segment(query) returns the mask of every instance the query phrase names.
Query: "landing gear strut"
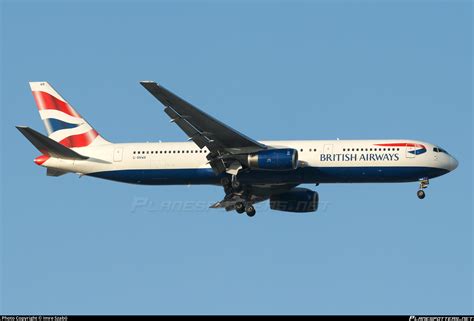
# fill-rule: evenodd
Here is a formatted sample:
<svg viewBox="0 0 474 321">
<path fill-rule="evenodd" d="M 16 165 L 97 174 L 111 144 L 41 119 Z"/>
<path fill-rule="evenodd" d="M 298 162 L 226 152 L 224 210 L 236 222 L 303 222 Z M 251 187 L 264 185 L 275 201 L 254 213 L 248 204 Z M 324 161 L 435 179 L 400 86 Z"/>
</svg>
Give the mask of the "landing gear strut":
<svg viewBox="0 0 474 321">
<path fill-rule="evenodd" d="M 424 189 L 428 187 L 429 183 L 429 179 L 427 178 L 423 178 L 420 182 L 419 190 L 417 191 L 417 195 L 419 199 L 423 199 L 425 198 L 425 194 Z"/>
<path fill-rule="evenodd" d="M 235 175 L 233 175 L 232 178 L 227 177 L 227 176 L 222 178 L 221 180 L 221 184 L 223 187 L 226 194 L 227 195 L 235 193 L 241 193 L 242 191 L 242 185 L 237 179 Z"/>
<path fill-rule="evenodd" d="M 232 181 L 231 185 L 233 190 L 235 191 L 233 192 L 240 192 L 242 188 L 242 184 L 237 180 L 236 175 L 233 175 L 232 177 Z"/>
</svg>

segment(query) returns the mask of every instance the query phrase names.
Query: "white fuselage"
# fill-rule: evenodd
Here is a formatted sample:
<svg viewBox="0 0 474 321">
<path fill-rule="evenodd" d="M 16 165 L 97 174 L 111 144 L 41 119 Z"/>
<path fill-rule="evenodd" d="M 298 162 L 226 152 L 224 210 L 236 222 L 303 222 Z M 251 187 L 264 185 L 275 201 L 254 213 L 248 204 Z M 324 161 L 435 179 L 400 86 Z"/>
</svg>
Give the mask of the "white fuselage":
<svg viewBox="0 0 474 321">
<path fill-rule="evenodd" d="M 411 140 L 399 139 L 397 140 L 324 140 L 290 141 L 262 141 L 261 143 L 274 148 L 292 148 L 298 151 L 298 169 L 289 171 L 272 171 L 260 170 L 244 171 L 238 174 L 244 182 L 255 184 L 306 183 L 367 182 L 404 182 L 440 176 L 456 168 L 457 162 L 452 156 L 432 144 Z M 175 142 L 171 143 L 157 142 L 155 143 L 131 143 L 99 145 L 72 149 L 89 158 L 85 160 L 68 160 L 51 157 L 41 164 L 48 168 L 130 183 L 158 185 L 187 184 L 218 184 L 222 175 L 215 175 L 205 156 L 210 152 L 206 148 L 200 149 L 192 142 Z"/>
</svg>

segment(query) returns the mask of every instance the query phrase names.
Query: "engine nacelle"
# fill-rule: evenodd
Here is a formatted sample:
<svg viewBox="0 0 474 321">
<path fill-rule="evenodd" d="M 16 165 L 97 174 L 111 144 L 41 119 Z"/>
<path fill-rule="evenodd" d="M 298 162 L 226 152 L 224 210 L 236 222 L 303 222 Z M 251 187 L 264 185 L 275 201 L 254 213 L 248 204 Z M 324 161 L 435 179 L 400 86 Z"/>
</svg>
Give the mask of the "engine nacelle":
<svg viewBox="0 0 474 321">
<path fill-rule="evenodd" d="M 298 152 L 294 149 L 287 148 L 285 149 L 273 149 L 265 150 L 255 153 L 249 154 L 247 160 L 248 167 L 253 169 L 270 170 L 292 170 L 297 168 L 298 162 Z"/>
<path fill-rule="evenodd" d="M 308 189 L 300 188 L 295 188 L 287 192 L 270 196 L 270 208 L 273 210 L 302 213 L 307 212 L 313 212 L 317 210 L 318 206 L 319 197 L 317 192 Z"/>
</svg>

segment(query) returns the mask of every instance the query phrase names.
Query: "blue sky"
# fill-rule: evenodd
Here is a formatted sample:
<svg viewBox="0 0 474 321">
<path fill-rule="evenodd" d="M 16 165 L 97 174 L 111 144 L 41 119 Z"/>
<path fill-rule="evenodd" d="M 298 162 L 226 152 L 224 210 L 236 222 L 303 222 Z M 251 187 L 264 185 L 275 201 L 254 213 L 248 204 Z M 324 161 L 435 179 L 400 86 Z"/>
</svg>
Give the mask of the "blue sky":
<svg viewBox="0 0 474 321">
<path fill-rule="evenodd" d="M 44 314 L 445 314 L 473 313 L 472 97 L 472 3 L 467 1 L 439 2 L 411 1 L 199 2 L 48 2 L 2 1 L 1 145 L 1 313 Z M 44 132 L 27 81 L 49 81 L 107 139 L 116 142 L 185 140 L 185 135 L 168 120 L 161 107 L 137 82 L 153 79 L 254 139 L 328 139 L 413 138 L 438 144 L 457 157 L 461 165 L 451 174 L 432 180 L 424 201 L 416 199 L 417 183 L 306 186 L 319 191 L 321 203 L 319 212 L 305 216 L 269 211 L 267 203 L 259 206 L 256 218 L 207 209 L 203 205 L 222 199 L 223 191 L 216 187 L 147 187 L 115 183 L 87 177 L 65 176 L 52 179 L 31 161 L 39 154 L 16 130 L 13 125 L 27 125 Z"/>
</svg>

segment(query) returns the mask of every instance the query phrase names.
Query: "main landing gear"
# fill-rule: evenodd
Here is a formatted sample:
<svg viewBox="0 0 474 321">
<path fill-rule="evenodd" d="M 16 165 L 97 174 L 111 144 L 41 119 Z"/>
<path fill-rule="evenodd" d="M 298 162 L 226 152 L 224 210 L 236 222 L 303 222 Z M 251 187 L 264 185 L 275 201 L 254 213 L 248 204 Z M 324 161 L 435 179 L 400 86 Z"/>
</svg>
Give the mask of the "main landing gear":
<svg viewBox="0 0 474 321">
<path fill-rule="evenodd" d="M 253 205 L 251 204 L 247 204 L 245 208 L 246 215 L 247 214 L 249 217 L 253 217 L 256 213 L 256 211 Z"/>
<path fill-rule="evenodd" d="M 224 188 L 226 194 L 226 198 L 231 198 L 236 194 L 240 196 L 240 197 L 246 201 L 237 202 L 234 207 L 237 213 L 241 214 L 245 212 L 249 217 L 253 217 L 256 213 L 256 211 L 249 198 L 244 191 L 242 184 L 238 181 L 234 175 L 232 178 L 226 177 L 222 178 L 221 183 Z"/>
<path fill-rule="evenodd" d="M 233 175 L 231 180 L 229 177 L 225 177 L 221 179 L 221 184 L 224 188 L 226 195 L 234 193 L 241 193 L 242 191 L 242 184 L 237 180 L 235 175 Z"/>
<path fill-rule="evenodd" d="M 427 178 L 422 178 L 424 179 L 420 180 L 420 186 L 418 192 L 417 190 L 417 195 L 419 199 L 423 199 L 425 198 L 425 194 L 424 189 L 428 187 L 429 183 L 429 179 Z"/>
<path fill-rule="evenodd" d="M 256 213 L 256 211 L 254 207 L 251 203 L 244 204 L 243 202 L 239 202 L 235 204 L 235 209 L 237 213 L 241 214 L 245 212 L 249 217 L 253 217 Z"/>
<path fill-rule="evenodd" d="M 242 202 L 238 202 L 237 204 L 236 202 L 235 208 L 236 212 L 240 214 L 244 213 L 245 211 L 245 206 Z"/>
</svg>

